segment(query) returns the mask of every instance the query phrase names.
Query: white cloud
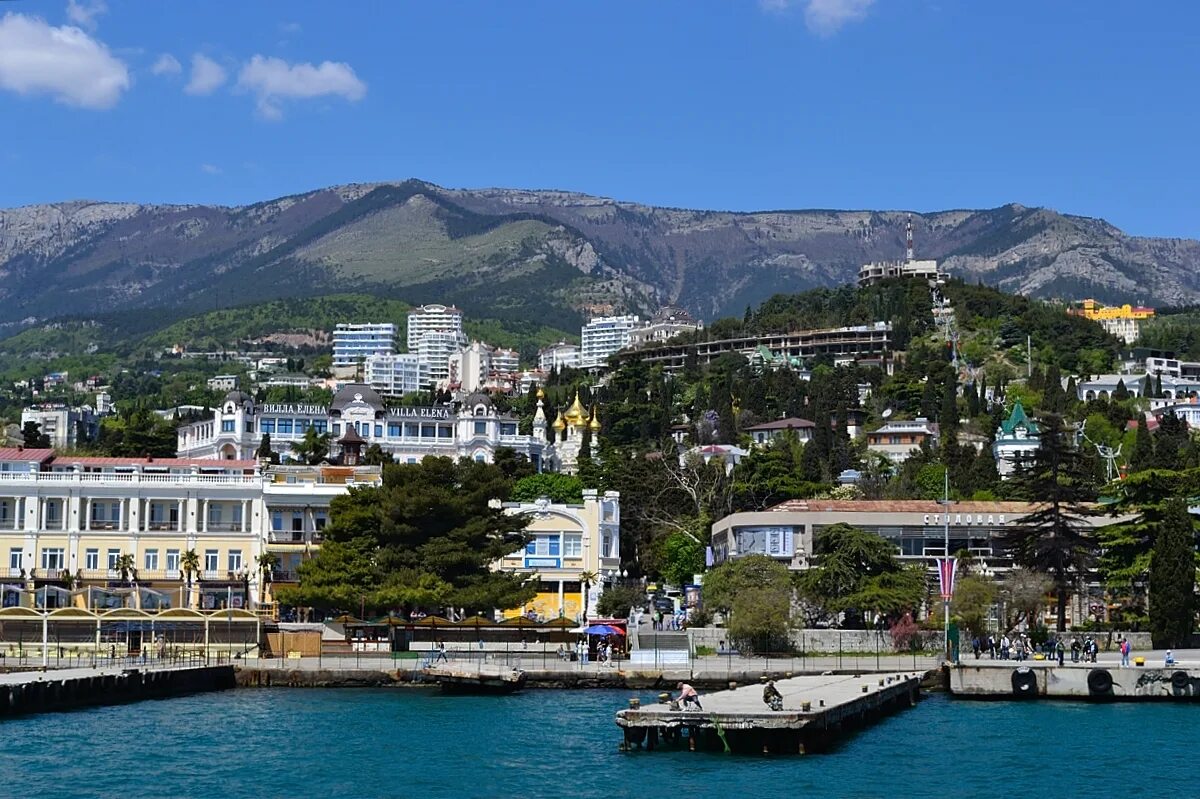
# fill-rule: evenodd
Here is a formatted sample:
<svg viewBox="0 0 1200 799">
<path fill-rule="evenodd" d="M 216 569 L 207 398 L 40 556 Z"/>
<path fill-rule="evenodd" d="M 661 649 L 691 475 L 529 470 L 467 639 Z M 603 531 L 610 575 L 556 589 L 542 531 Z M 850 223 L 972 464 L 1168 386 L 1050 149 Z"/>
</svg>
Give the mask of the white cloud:
<svg viewBox="0 0 1200 799">
<path fill-rule="evenodd" d="M 803 0 L 805 23 L 811 31 L 821 36 L 831 36 L 848 23 L 860 21 L 865 18 L 875 0 Z M 799 4 L 802 0 L 759 0 L 760 7 L 765 11 L 778 12 L 786 11 Z"/>
<path fill-rule="evenodd" d="M 351 101 L 359 101 L 366 93 L 366 84 L 359 79 L 352 68 L 347 63 L 326 61 L 316 66 L 310 63 L 290 64 L 279 58 L 256 55 L 242 67 L 238 78 L 237 87 L 256 94 L 258 112 L 265 118 L 275 120 L 282 118 L 282 101 L 289 99 L 308 99 L 325 96 L 339 96 Z"/>
<path fill-rule="evenodd" d="M 48 94 L 64 104 L 94 109 L 105 109 L 114 106 L 131 83 L 127 65 L 113 56 L 104 44 L 94 39 L 78 27 L 70 26 L 53 27 L 40 18 L 11 12 L 0 18 L 0 87 L 23 95 Z"/>
<path fill-rule="evenodd" d="M 202 54 L 197 53 L 192 56 L 191 75 L 189 81 L 184 90 L 187 94 L 198 95 L 210 95 L 225 82 L 227 75 L 226 70 L 215 61 Z"/>
<path fill-rule="evenodd" d="M 221 175 L 223 170 L 219 167 L 212 164 L 205 163 L 200 165 L 201 172 L 211 175 Z"/>
<path fill-rule="evenodd" d="M 94 32 L 97 26 L 96 17 L 107 12 L 108 8 L 103 0 L 95 0 L 80 2 L 76 0 L 68 0 L 66 14 L 69 21 L 79 26 Z"/>
<path fill-rule="evenodd" d="M 152 75 L 176 75 L 182 73 L 182 66 L 178 60 L 170 54 L 163 53 L 159 57 L 151 68 Z"/>
<path fill-rule="evenodd" d="M 297 34 L 303 29 L 299 22 L 288 22 L 286 23 L 282 23 L 278 26 L 281 32 L 287 34 Z"/>
</svg>

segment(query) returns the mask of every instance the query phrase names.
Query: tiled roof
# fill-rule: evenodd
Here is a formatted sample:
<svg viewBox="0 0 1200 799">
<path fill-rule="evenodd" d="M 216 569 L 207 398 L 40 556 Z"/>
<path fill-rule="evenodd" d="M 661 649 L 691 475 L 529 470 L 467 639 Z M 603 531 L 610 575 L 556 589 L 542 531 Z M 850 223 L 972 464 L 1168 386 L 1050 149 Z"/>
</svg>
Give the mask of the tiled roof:
<svg viewBox="0 0 1200 799">
<path fill-rule="evenodd" d="M 35 461 L 42 463 L 46 462 L 52 459 L 55 453 L 53 449 L 10 447 L 0 448 L 0 461 L 25 461 L 23 462 Z"/>
<path fill-rule="evenodd" d="M 795 417 L 790 417 L 782 419 L 776 420 L 747 427 L 745 430 L 750 431 L 764 430 L 762 431 L 810 428 L 815 428 L 815 423 L 806 419 Z"/>
<path fill-rule="evenodd" d="M 933 500 L 841 500 L 797 499 L 786 501 L 767 510 L 771 512 L 795 512 L 799 511 L 836 512 L 917 513 L 946 513 L 945 507 Z M 996 501 L 965 501 L 951 503 L 949 513 L 993 513 L 1029 513 L 1035 506 L 1031 503 Z"/>
<path fill-rule="evenodd" d="M 118 466 L 183 467 L 197 466 L 202 469 L 249 469 L 257 466 L 257 461 L 253 460 L 193 459 L 171 458 L 132 458 L 110 457 L 82 457 L 62 456 L 54 460 L 54 466 L 68 466 L 77 465 L 91 467 Z"/>
</svg>

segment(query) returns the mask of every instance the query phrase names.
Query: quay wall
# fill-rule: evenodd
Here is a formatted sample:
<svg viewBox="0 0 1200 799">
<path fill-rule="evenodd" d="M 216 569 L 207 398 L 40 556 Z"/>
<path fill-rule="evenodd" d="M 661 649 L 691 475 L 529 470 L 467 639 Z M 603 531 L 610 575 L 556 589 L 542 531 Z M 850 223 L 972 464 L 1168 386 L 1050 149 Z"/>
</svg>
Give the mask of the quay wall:
<svg viewBox="0 0 1200 799">
<path fill-rule="evenodd" d="M 27 673 L 29 679 L 11 680 L 0 685 L 0 718 L 43 712 L 71 710 L 84 707 L 117 704 L 229 689 L 235 686 L 233 667 L 225 665 L 190 668 L 154 670 L 129 669 L 121 671 L 108 670 L 87 674 L 75 669 L 58 674 L 53 671 Z"/>
<path fill-rule="evenodd" d="M 990 662 L 986 665 L 960 665 L 948 669 L 948 682 L 951 693 L 957 697 L 980 699 L 1029 699 L 1122 700 L 1126 701 L 1145 700 L 1200 701 L 1200 668 L 1156 664 L 1148 666 L 1119 668 L 1110 663 L 1029 666 L 1024 664 L 992 665 L 999 662 Z"/>
<path fill-rule="evenodd" d="M 878 651 L 887 654 L 897 653 L 888 630 L 799 629 L 791 632 L 791 641 L 796 650 L 812 654 L 831 653 L 850 653 L 873 654 Z M 1082 640 L 1090 634 L 1097 640 L 1101 651 L 1116 651 L 1118 641 L 1123 637 L 1128 638 L 1135 652 L 1152 649 L 1150 632 L 1121 631 L 1090 633 L 1068 631 L 1063 634 L 1068 645 L 1073 636 Z M 729 635 L 725 628 L 687 628 L 690 649 L 694 653 L 697 645 L 719 650 L 729 646 Z M 939 652 L 943 650 L 943 634 L 939 631 L 922 631 L 922 651 Z M 970 655 L 970 635 L 960 634 L 960 651 Z M 648 634 L 643 634 L 644 644 L 652 640 Z"/>
</svg>

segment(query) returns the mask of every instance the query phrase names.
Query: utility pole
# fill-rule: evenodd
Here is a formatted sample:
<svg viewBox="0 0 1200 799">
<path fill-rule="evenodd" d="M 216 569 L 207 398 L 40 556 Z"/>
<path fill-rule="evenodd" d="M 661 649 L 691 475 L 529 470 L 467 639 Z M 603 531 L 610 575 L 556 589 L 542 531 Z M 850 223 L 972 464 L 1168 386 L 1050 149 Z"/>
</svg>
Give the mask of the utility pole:
<svg viewBox="0 0 1200 799">
<path fill-rule="evenodd" d="M 1031 344 L 1031 336 L 1027 334 L 1027 379 L 1031 377 L 1032 367 Z"/>
<path fill-rule="evenodd" d="M 941 503 L 943 507 L 944 535 L 944 559 L 939 565 L 940 586 L 943 603 L 944 652 L 947 663 L 951 661 L 953 652 L 949 636 L 950 632 L 949 614 L 953 583 L 953 574 L 954 563 L 951 559 L 949 547 L 950 538 L 949 533 L 949 506 L 950 508 L 948 470 L 944 471 L 944 497 Z"/>
</svg>

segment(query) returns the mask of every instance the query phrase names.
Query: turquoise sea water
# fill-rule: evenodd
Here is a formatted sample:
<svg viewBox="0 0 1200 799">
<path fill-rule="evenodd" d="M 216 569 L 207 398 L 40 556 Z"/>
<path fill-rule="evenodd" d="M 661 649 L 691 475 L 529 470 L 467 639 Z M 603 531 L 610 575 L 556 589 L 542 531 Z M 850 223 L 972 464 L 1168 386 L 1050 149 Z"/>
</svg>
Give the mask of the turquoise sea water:
<svg viewBox="0 0 1200 799">
<path fill-rule="evenodd" d="M 627 703 L 628 691 L 529 691 L 509 697 L 450 697 L 419 690 L 266 689 L 235 691 L 0 722 L 0 797 L 163 797 L 547 797 L 889 797 L 1163 796 L 1178 799 L 1200 796 L 1200 778 L 1192 761 L 1200 706 L 1154 704 L 968 703 L 937 695 L 850 738 L 832 753 L 799 757 L 742 757 L 684 752 L 620 753 L 613 713 Z"/>
</svg>

